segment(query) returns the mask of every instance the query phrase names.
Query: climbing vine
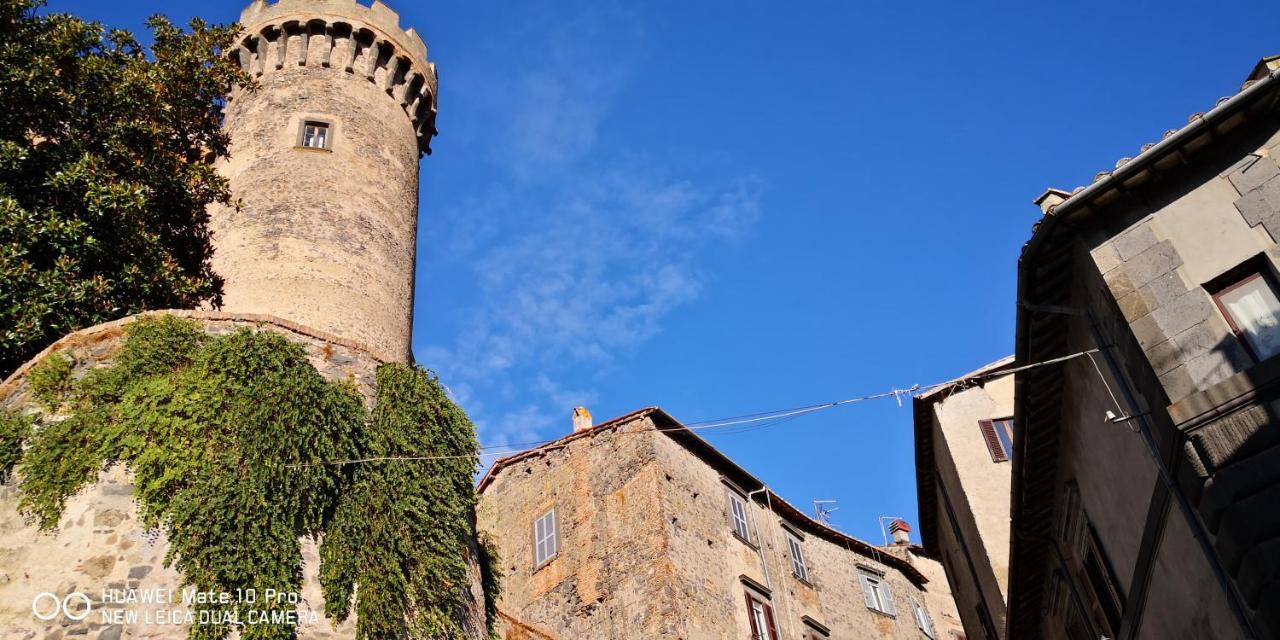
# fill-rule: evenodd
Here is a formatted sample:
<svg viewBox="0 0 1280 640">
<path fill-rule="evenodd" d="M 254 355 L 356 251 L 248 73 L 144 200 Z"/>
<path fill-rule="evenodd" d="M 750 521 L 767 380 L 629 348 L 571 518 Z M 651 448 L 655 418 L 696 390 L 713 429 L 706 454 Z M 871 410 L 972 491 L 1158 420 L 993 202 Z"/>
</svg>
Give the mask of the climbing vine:
<svg viewBox="0 0 1280 640">
<path fill-rule="evenodd" d="M 48 383 L 32 390 L 49 414 L 34 427 L 17 414 L 0 413 L 0 479 L 12 468 L 20 483 L 19 509 L 44 530 L 56 527 L 68 499 L 95 481 L 101 469 L 120 462 L 130 468 L 144 525 L 165 530 L 171 543 L 165 562 L 179 569 L 186 585 L 213 592 L 298 593 L 302 584 L 301 537 L 322 538 L 320 570 L 328 615 L 342 621 L 355 609 L 358 638 L 461 638 L 459 619 L 468 603 L 469 571 L 464 554 L 470 533 L 477 446 L 472 425 L 431 374 L 404 363 L 379 367 L 376 405 L 370 414 L 352 384 L 328 381 L 309 363 L 304 348 L 273 332 L 243 329 L 221 336 L 208 335 L 193 321 L 165 315 L 143 318 L 127 326 L 123 348 L 110 367 L 96 369 L 70 384 L 70 365 L 49 365 Z M 289 602 L 195 603 L 196 612 L 221 621 L 270 618 L 273 610 L 294 608 Z M 295 638 L 295 625 L 262 623 L 240 627 L 245 640 Z M 335 464 L 331 462 L 391 455 L 446 456 L 413 464 Z M 192 640 L 226 638 L 232 624 L 192 625 Z M 484 583 L 496 595 L 497 582 Z"/>
</svg>

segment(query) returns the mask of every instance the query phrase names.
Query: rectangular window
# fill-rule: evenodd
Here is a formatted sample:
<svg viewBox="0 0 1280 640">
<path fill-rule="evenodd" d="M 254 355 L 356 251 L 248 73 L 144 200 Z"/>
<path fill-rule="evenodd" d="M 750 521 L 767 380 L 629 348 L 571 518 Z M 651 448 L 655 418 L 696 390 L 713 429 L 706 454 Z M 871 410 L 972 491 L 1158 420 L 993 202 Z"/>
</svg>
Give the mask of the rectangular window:
<svg viewBox="0 0 1280 640">
<path fill-rule="evenodd" d="M 734 533 L 744 541 L 751 542 L 752 539 L 749 532 L 747 511 L 745 500 L 740 494 L 732 490 L 727 490 L 731 522 Z"/>
<path fill-rule="evenodd" d="M 865 604 L 868 608 L 891 616 L 896 615 L 891 592 L 883 574 L 867 569 L 859 568 L 859 577 L 863 588 Z"/>
<path fill-rule="evenodd" d="M 1013 460 L 1013 444 L 1014 422 L 1012 418 L 1003 418 L 991 420 L 980 420 L 979 425 L 982 436 L 992 458 L 993 462 L 1003 462 Z"/>
<path fill-rule="evenodd" d="M 932 639 L 936 637 L 930 616 L 925 608 L 917 600 L 913 599 L 910 602 L 912 606 L 913 616 L 918 627 L 927 637 Z"/>
<path fill-rule="evenodd" d="M 553 507 L 550 511 L 535 520 L 534 527 L 535 567 L 540 567 L 548 562 L 558 554 L 556 512 Z"/>
<path fill-rule="evenodd" d="M 786 533 L 786 538 L 794 575 L 799 579 L 807 582 L 809 579 L 801 542 L 798 537 L 790 533 Z"/>
<path fill-rule="evenodd" d="M 329 149 L 329 125 L 326 123 L 309 121 L 304 123 L 301 142 L 303 147 L 319 149 Z"/>
<path fill-rule="evenodd" d="M 1109 627 L 1112 634 L 1118 633 L 1124 606 L 1118 583 L 1110 566 L 1100 547 L 1096 534 L 1089 525 L 1086 538 L 1086 552 L 1083 561 L 1084 572 L 1092 590 L 1102 615 Z"/>
<path fill-rule="evenodd" d="M 746 591 L 746 598 L 748 618 L 752 635 L 752 640 L 778 640 L 778 634 L 775 626 L 771 607 L 768 602 L 755 595 L 750 591 Z"/>
<path fill-rule="evenodd" d="M 1265 360 L 1280 352 L 1280 298 L 1269 274 L 1259 268 L 1248 273 L 1212 294 L 1214 300 L 1233 331 L 1256 361 Z"/>
</svg>

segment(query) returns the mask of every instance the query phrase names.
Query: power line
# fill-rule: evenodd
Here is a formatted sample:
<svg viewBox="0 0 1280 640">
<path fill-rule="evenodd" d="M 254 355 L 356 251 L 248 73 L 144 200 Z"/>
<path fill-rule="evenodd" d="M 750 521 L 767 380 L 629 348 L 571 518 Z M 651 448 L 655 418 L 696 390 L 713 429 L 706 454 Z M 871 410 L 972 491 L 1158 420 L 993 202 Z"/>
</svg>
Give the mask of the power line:
<svg viewBox="0 0 1280 640">
<path fill-rule="evenodd" d="M 893 387 L 890 391 L 816 404 L 703 421 L 685 423 L 678 427 L 641 429 L 623 432 L 613 430 L 612 435 L 636 434 L 656 431 L 661 432 L 678 430 L 701 431 L 719 430 L 719 434 L 732 435 L 773 427 L 800 417 L 846 405 L 880 399 L 895 398 L 901 407 L 902 397 L 914 398 L 947 386 L 968 384 L 1011 375 L 1027 370 L 1061 363 L 1099 352 L 1098 347 L 1069 355 L 1007 369 L 964 376 L 928 385 L 914 385 L 908 388 Z M 561 438 L 501 445 L 481 446 L 475 454 L 431 456 L 386 456 L 291 464 L 285 466 L 291 468 L 300 468 L 391 461 L 425 461 L 479 458 L 519 453 L 552 444 Z M 512 449 L 526 445 L 530 449 Z M 489 449 L 505 449 L 501 451 L 485 451 Z"/>
</svg>

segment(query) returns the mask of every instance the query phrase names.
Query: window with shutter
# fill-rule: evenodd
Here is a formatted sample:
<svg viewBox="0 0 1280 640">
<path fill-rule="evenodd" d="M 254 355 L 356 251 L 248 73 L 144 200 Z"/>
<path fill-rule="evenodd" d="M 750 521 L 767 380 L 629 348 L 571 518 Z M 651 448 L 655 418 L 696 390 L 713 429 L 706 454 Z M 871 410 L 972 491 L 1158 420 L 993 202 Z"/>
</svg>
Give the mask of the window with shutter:
<svg viewBox="0 0 1280 640">
<path fill-rule="evenodd" d="M 910 602 L 913 612 L 913 616 L 918 627 L 928 638 L 935 639 L 935 632 L 930 618 L 927 611 L 919 601 L 911 598 Z"/>
<path fill-rule="evenodd" d="M 535 568 L 543 566 L 556 556 L 558 552 L 558 543 L 556 526 L 555 509 L 553 508 L 535 520 L 533 529 L 535 557 Z"/>
<path fill-rule="evenodd" d="M 745 596 L 752 640 L 779 640 L 773 617 L 771 606 L 765 601 L 754 595 L 751 591 L 746 591 Z"/>
<path fill-rule="evenodd" d="M 728 499 L 731 525 L 734 533 L 745 542 L 752 543 L 752 539 L 749 530 L 747 510 L 745 499 L 735 491 L 730 489 L 726 489 Z"/>
<path fill-rule="evenodd" d="M 1011 459 L 1011 440 L 1009 450 L 1007 450 L 997 429 L 1006 426 L 1002 424 L 997 426 L 997 421 L 983 419 L 979 421 L 979 425 L 981 433 L 991 456 L 993 462 L 1004 462 Z M 998 421 L 1002 423 L 1006 421 Z M 1011 430 L 1006 432 L 1011 433 Z"/>
<path fill-rule="evenodd" d="M 859 577 L 863 590 L 865 603 L 868 608 L 891 616 L 896 615 L 891 593 L 882 573 L 859 567 Z"/>
<path fill-rule="evenodd" d="M 786 538 L 793 570 L 793 575 L 799 579 L 807 582 L 809 578 L 801 541 L 793 534 L 787 533 Z"/>
</svg>

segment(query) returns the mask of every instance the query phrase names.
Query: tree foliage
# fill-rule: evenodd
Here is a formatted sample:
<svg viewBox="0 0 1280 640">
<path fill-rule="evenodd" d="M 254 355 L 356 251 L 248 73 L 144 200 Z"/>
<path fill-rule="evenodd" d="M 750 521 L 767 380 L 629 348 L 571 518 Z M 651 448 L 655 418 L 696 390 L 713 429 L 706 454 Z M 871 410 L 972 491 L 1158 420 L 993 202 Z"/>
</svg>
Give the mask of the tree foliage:
<svg viewBox="0 0 1280 640">
<path fill-rule="evenodd" d="M 94 482 L 103 468 L 122 462 L 134 473 L 134 490 L 145 526 L 163 528 L 171 542 L 166 561 L 180 570 L 186 584 L 221 594 L 242 591 L 299 593 L 302 583 L 301 537 L 322 537 L 320 570 L 328 614 L 340 620 L 356 609 L 358 638 L 438 640 L 463 636 L 458 619 L 469 603 L 470 572 L 465 557 L 474 503 L 472 481 L 478 460 L 473 427 L 433 375 L 405 363 L 379 367 L 377 401 L 371 415 L 351 384 L 326 381 L 309 362 L 305 350 L 275 332 L 246 330 L 210 337 L 193 321 L 160 314 L 128 324 L 123 349 L 110 367 L 94 369 L 73 384 L 62 400 L 34 429 L 21 417 L 0 412 L 0 444 L 22 453 L 0 459 L 0 479 L 12 468 L 20 483 L 19 510 L 43 529 L 56 528 L 68 499 Z M 294 606 L 286 602 L 196 604 L 215 620 L 245 620 Z M 247 624 L 239 636 L 248 639 L 293 639 L 296 630 L 291 624 Z M 336 462 L 391 455 L 444 456 L 410 463 L 332 464 Z M 196 640 L 225 639 L 232 625 L 193 625 L 189 636 Z M 498 582 L 492 576 L 484 579 L 486 602 L 496 597 Z"/>
<path fill-rule="evenodd" d="M 235 86 L 250 86 L 252 80 L 224 54 L 234 43 L 237 26 L 210 26 L 197 19 L 184 31 L 158 15 L 147 21 L 154 40 L 147 48 L 131 34 L 63 14 L 37 14 L 41 0 L 0 0 L 0 137 L 0 376 L 7 374 L 53 340 L 69 331 L 147 309 L 195 307 L 202 303 L 220 304 L 222 282 L 210 267 L 211 247 L 205 206 L 231 202 L 227 183 L 209 161 L 227 154 L 228 138 L 221 128 L 223 97 Z"/>
</svg>

